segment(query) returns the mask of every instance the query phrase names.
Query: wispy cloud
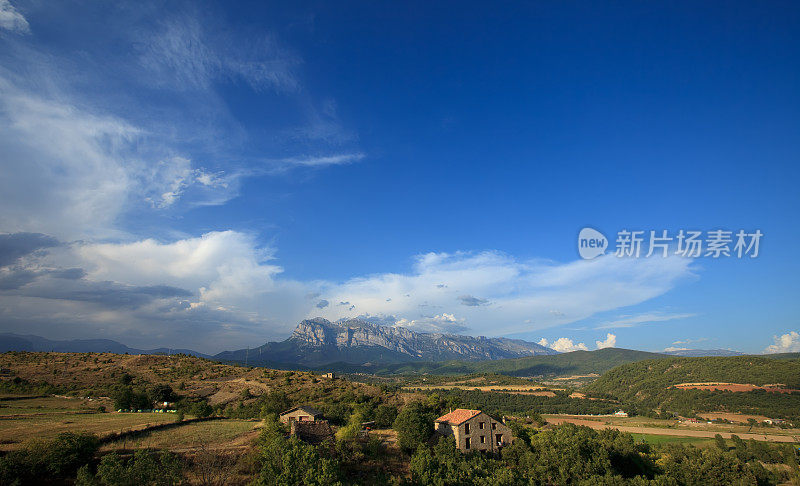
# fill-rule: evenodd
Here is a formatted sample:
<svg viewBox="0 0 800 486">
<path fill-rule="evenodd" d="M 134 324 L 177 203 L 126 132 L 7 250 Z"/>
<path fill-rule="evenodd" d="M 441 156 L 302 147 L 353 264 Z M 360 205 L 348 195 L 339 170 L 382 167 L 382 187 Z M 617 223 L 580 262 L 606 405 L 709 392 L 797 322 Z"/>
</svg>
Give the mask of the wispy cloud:
<svg viewBox="0 0 800 486">
<path fill-rule="evenodd" d="M 681 279 L 692 275 L 690 264 L 686 259 L 637 260 L 600 257 L 594 260 L 560 264 L 537 261 L 520 261 L 498 252 L 475 253 L 430 253 L 418 256 L 411 272 L 378 274 L 354 279 L 338 284 L 328 284 L 321 293 L 330 302 L 347 301 L 352 303 L 360 314 L 393 316 L 410 320 L 417 319 L 421 308 L 437 308 L 438 312 L 453 313 L 464 319 L 463 325 L 475 334 L 496 335 L 533 331 L 579 321 L 597 313 L 640 303 L 668 291 Z M 353 316 L 340 306 L 323 309 L 322 316 L 334 320 Z"/>
<path fill-rule="evenodd" d="M 276 165 L 280 168 L 305 167 L 320 167 L 350 164 L 362 160 L 366 154 L 360 153 L 351 153 L 317 156 L 300 156 L 282 159 L 276 161 Z"/>
<path fill-rule="evenodd" d="M 155 35 L 143 42 L 139 62 L 150 74 L 149 78 L 160 87 L 169 87 L 176 90 L 210 90 L 215 82 L 240 79 L 245 81 L 253 88 L 258 90 L 268 88 L 288 92 L 296 91 L 300 85 L 293 70 L 301 61 L 280 45 L 274 37 L 267 35 L 259 39 L 252 39 L 247 43 L 239 42 L 224 31 L 209 31 L 196 16 L 184 16 L 179 19 L 161 21 Z"/>
<path fill-rule="evenodd" d="M 672 314 L 654 312 L 652 313 L 646 313 L 635 315 L 625 315 L 619 316 L 616 320 L 604 322 L 594 328 L 597 329 L 603 329 L 626 328 L 635 327 L 645 323 L 661 322 L 692 317 L 697 314 L 686 313 Z"/>
<path fill-rule="evenodd" d="M 700 337 L 702 338 L 679 340 L 677 340 L 672 343 L 674 345 L 685 345 L 699 343 L 701 342 L 708 341 L 708 338 L 704 337 Z"/>
<path fill-rule="evenodd" d="M 7 0 L 0 0 L 0 28 L 19 33 L 29 33 L 30 29 L 29 24 L 25 17 Z"/>
</svg>

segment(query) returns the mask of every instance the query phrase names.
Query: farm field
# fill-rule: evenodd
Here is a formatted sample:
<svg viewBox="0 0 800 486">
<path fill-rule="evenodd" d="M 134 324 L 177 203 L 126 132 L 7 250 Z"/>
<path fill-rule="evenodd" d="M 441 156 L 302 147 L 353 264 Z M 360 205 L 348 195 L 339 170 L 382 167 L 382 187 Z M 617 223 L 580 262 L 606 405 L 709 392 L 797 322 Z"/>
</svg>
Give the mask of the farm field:
<svg viewBox="0 0 800 486">
<path fill-rule="evenodd" d="M 545 387 L 537 386 L 511 385 L 502 385 L 474 386 L 459 384 L 451 385 L 435 385 L 413 386 L 403 387 L 404 390 L 415 391 L 413 390 L 428 391 L 438 389 L 450 390 L 452 389 L 473 390 L 485 392 L 500 392 L 531 395 L 538 396 L 544 396 L 555 397 L 555 392 Z"/>
<path fill-rule="evenodd" d="M 101 436 L 116 432 L 142 428 L 152 425 L 176 421 L 174 414 L 156 413 L 100 413 L 97 408 L 105 401 L 52 397 L 15 400 L 5 400 L 0 402 L 0 450 L 10 450 L 18 448 L 30 439 L 51 438 L 63 432 L 89 432 Z"/>
<path fill-rule="evenodd" d="M 166 430 L 156 430 L 135 438 L 121 439 L 102 446 L 101 451 L 109 451 L 125 449 L 140 449 L 144 448 L 165 449 L 175 451 L 186 451 L 194 449 L 225 449 L 249 447 L 250 443 L 258 436 L 260 421 L 228 419 L 202 422 L 188 423 L 179 427 Z"/>
<path fill-rule="evenodd" d="M 674 385 L 675 388 L 684 390 L 691 389 L 719 391 L 744 392 L 748 392 L 758 390 L 762 390 L 773 393 L 792 393 L 800 391 L 796 389 L 785 388 L 781 385 L 766 385 L 760 386 L 752 384 L 730 383 L 706 382 L 704 383 L 683 383 Z"/>
<path fill-rule="evenodd" d="M 565 415 L 546 414 L 542 416 L 550 423 L 556 425 L 564 423 L 570 423 L 586 426 L 598 430 L 608 428 L 613 428 L 623 432 L 647 435 L 712 439 L 717 433 L 726 439 L 730 439 L 732 435 L 737 435 L 744 440 L 753 439 L 759 441 L 789 443 L 800 442 L 800 429 L 789 429 L 754 427 L 732 424 L 681 424 L 674 420 L 663 420 L 640 417 L 624 418 L 620 417 Z"/>
<path fill-rule="evenodd" d="M 713 440 L 699 437 L 686 437 L 667 435 L 646 434 L 640 433 L 633 433 L 631 434 L 636 442 L 645 442 L 651 445 L 657 445 L 669 443 L 678 443 L 697 446 L 698 447 L 705 447 L 713 444 Z"/>
</svg>

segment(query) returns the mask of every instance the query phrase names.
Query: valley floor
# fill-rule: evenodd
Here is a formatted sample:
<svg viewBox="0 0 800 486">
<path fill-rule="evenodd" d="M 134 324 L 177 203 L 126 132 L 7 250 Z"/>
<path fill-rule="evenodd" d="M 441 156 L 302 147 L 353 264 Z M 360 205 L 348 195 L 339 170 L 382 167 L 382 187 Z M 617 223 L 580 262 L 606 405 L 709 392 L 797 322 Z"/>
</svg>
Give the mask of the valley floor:
<svg viewBox="0 0 800 486">
<path fill-rule="evenodd" d="M 752 428 L 743 425 L 729 424 L 712 424 L 684 425 L 672 420 L 587 416 L 588 415 L 569 415 L 547 414 L 542 416 L 550 423 L 556 425 L 567 423 L 585 426 L 598 430 L 610 428 L 629 433 L 649 435 L 714 439 L 716 433 L 729 440 L 733 434 L 744 440 L 752 439 L 760 441 L 787 443 L 800 443 L 800 429 Z"/>
</svg>

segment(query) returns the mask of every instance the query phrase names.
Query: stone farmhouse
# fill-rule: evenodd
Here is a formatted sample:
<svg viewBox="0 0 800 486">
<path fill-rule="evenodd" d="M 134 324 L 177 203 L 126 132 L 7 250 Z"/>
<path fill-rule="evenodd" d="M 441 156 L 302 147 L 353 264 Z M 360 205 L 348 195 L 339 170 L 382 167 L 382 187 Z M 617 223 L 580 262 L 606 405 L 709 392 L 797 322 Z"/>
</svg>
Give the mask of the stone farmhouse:
<svg viewBox="0 0 800 486">
<path fill-rule="evenodd" d="M 496 451 L 513 440 L 511 429 L 500 421 L 479 410 L 457 409 L 440 417 L 435 420 L 435 428 L 437 433 L 455 438 L 457 448 L 463 452 L 467 452 L 475 450 L 484 451 Z"/>
</svg>

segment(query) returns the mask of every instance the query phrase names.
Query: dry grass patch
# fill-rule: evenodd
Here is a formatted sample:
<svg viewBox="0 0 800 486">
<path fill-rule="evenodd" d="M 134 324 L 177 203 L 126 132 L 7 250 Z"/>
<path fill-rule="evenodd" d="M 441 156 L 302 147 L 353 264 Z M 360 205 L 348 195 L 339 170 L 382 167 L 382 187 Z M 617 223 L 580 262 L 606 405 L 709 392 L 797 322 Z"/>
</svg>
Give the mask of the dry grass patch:
<svg viewBox="0 0 800 486">
<path fill-rule="evenodd" d="M 190 423 L 179 427 L 166 430 L 156 430 L 132 439 L 121 439 L 104 445 L 101 450 L 107 451 L 123 449 L 152 448 L 173 450 L 208 449 L 218 449 L 247 446 L 258 434 L 258 422 L 242 420 L 235 420 L 229 419 Z"/>
</svg>

